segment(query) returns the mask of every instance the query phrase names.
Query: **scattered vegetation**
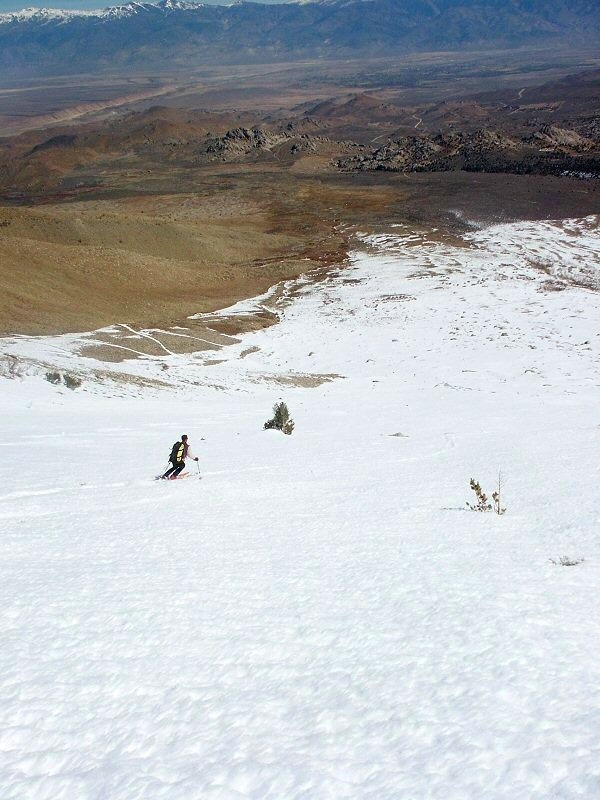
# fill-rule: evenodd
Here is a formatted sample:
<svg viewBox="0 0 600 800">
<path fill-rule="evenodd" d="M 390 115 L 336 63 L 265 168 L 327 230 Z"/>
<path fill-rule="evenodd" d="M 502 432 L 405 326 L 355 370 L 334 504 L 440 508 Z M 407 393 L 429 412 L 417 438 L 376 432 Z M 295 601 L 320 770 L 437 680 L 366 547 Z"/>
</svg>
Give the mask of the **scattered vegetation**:
<svg viewBox="0 0 600 800">
<path fill-rule="evenodd" d="M 12 355 L 5 355 L 0 362 L 0 376 L 12 379 L 22 378 L 23 374 L 23 366 L 17 357 Z"/>
<path fill-rule="evenodd" d="M 502 475 L 499 471 L 497 486 L 496 490 L 492 493 L 492 497 L 494 508 L 495 513 L 500 515 L 505 514 L 506 508 L 502 507 L 501 503 L 502 481 Z"/>
<path fill-rule="evenodd" d="M 64 385 L 68 388 L 72 390 L 81 387 L 83 381 L 79 378 L 65 373 L 62 377 Z"/>
<path fill-rule="evenodd" d="M 50 371 L 44 375 L 47 381 L 54 385 L 58 385 L 62 382 L 68 389 L 74 390 L 82 385 L 82 380 L 75 376 L 67 373 L 61 374 L 60 372 Z"/>
<path fill-rule="evenodd" d="M 496 514 L 501 515 L 506 512 L 506 508 L 502 506 L 501 496 L 502 492 L 502 475 L 499 471 L 498 476 L 498 481 L 496 490 L 492 494 L 492 503 L 489 502 L 488 497 L 482 488 L 479 482 L 472 478 L 470 481 L 470 487 L 475 494 L 476 502 L 472 503 L 467 502 L 467 505 L 470 510 L 480 512 L 488 512 L 493 510 Z"/>
<path fill-rule="evenodd" d="M 558 559 L 550 559 L 550 562 L 555 565 L 569 566 L 573 566 L 578 565 L 584 562 L 585 558 L 571 558 L 566 556 L 562 556 Z"/>
<path fill-rule="evenodd" d="M 294 423 L 290 416 L 288 406 L 283 402 L 279 402 L 274 405 L 273 410 L 273 416 L 271 419 L 264 423 L 264 430 L 271 429 L 281 430 L 284 434 L 291 435 L 294 429 Z"/>
<path fill-rule="evenodd" d="M 471 477 L 470 484 L 470 488 L 474 491 L 476 498 L 476 503 L 470 503 L 467 500 L 467 506 L 473 511 L 484 512 L 491 511 L 492 506 L 488 501 L 488 499 L 480 484 Z"/>
</svg>

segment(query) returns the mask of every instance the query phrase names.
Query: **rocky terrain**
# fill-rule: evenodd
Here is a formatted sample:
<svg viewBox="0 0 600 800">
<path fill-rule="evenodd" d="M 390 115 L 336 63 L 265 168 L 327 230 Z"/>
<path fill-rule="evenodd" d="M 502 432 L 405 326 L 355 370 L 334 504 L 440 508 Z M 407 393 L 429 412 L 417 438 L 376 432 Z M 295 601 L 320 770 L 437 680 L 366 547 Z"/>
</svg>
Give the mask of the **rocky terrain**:
<svg viewBox="0 0 600 800">
<path fill-rule="evenodd" d="M 375 170 L 405 172 L 429 171 L 434 172 L 456 171 L 550 175 L 570 175 L 583 178 L 600 178 L 600 139 L 583 137 L 576 132 L 553 126 L 544 126 L 524 139 L 510 138 L 497 131 L 484 129 L 473 132 L 447 132 L 434 135 L 411 136 L 403 137 L 363 153 L 338 160 L 339 167 L 346 170 Z"/>
</svg>

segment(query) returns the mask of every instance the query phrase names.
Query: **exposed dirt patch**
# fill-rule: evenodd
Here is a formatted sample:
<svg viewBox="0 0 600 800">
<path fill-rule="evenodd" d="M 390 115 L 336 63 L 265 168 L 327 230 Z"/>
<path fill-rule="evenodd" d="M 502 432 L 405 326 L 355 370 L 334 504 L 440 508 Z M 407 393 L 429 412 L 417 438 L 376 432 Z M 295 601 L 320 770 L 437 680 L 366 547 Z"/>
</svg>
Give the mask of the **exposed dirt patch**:
<svg viewBox="0 0 600 800">
<path fill-rule="evenodd" d="M 173 209 L 171 198 L 139 198 L 135 201 L 102 201 L 31 208 L 0 208 L 0 333 L 42 334 L 95 329 L 123 320 L 135 325 L 168 327 L 194 314 L 228 306 L 243 298 L 259 294 L 284 279 L 297 276 L 345 253 L 344 238 L 336 233 L 332 219 L 314 220 L 314 211 L 292 215 L 288 208 L 284 213 L 270 202 L 233 197 L 224 189 L 217 198 L 182 195 L 178 209 Z M 273 321 L 267 314 L 257 327 Z M 222 332 L 230 332 L 231 326 L 223 323 Z"/>
<path fill-rule="evenodd" d="M 415 300 L 415 297 L 410 295 L 404 294 L 390 294 L 384 295 L 378 298 L 377 302 L 403 302 L 408 301 Z"/>
<path fill-rule="evenodd" d="M 338 379 L 342 379 L 345 377 L 336 373 L 320 374 L 299 374 L 293 374 L 274 376 L 263 376 L 262 380 L 266 382 L 273 383 L 284 386 L 289 386 L 305 388 L 315 388 L 325 383 L 328 383 Z"/>
<path fill-rule="evenodd" d="M 252 354 L 260 351 L 260 348 L 257 346 L 253 346 L 243 350 L 240 354 L 240 359 L 242 359 Z"/>
<path fill-rule="evenodd" d="M 204 326 L 194 324 L 189 328 L 180 327 L 176 330 L 148 329 L 137 331 L 129 326 L 116 326 L 109 331 L 101 330 L 82 338 L 83 343 L 78 351 L 80 355 L 102 361 L 116 363 L 140 357 L 160 357 L 215 350 L 240 341 L 232 337 L 219 334 Z"/>
</svg>

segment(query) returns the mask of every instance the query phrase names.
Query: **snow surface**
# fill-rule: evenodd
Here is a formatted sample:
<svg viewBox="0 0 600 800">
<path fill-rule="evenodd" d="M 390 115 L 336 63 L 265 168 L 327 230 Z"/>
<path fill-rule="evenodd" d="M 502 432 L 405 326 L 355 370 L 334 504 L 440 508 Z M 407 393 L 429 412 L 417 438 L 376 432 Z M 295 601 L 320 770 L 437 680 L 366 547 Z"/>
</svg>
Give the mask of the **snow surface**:
<svg viewBox="0 0 600 800">
<path fill-rule="evenodd" d="M 437 232 L 397 228 L 393 236 L 366 237 L 349 267 L 320 282 L 304 280 L 280 307 L 281 322 L 219 352 L 222 363 L 206 366 L 209 355 L 152 357 L 110 366 L 116 373 L 171 379 L 171 391 L 90 380 L 73 393 L 31 373 L 20 380 L 0 379 L 0 472 L 0 797 L 4 800 L 338 800 L 589 800 L 600 796 L 599 393 L 598 219 L 496 226 L 454 240 Z M 76 355 L 76 337 L 14 338 L 4 342 L 3 351 L 84 371 L 93 362 Z M 185 431 L 201 459 L 202 477 L 171 483 L 153 481 L 176 438 Z M 491 494 L 501 468 L 505 516 L 467 511 L 472 476 Z M 277 399 L 286 400 L 297 426 L 292 437 L 261 429 Z M 583 562 L 568 568 L 553 563 L 563 556 Z M 270 294 L 237 309 L 268 302 Z"/>
</svg>

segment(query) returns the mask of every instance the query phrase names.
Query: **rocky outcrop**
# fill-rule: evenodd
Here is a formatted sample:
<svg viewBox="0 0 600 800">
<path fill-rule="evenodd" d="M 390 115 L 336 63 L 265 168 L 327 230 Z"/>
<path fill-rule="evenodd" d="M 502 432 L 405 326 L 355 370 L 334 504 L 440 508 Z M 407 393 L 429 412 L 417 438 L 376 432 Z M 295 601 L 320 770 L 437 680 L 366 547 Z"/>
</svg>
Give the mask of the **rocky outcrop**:
<svg viewBox="0 0 600 800">
<path fill-rule="evenodd" d="M 316 137 L 303 133 L 298 133 L 292 125 L 287 125 L 285 129 L 277 129 L 273 130 L 257 127 L 249 129 L 241 127 L 230 130 L 221 136 L 209 136 L 199 151 L 200 158 L 228 161 L 241 160 L 250 156 L 270 153 L 274 151 L 283 156 L 317 152 L 322 144 L 328 144 L 330 140 L 324 137 Z"/>
<path fill-rule="evenodd" d="M 249 129 L 245 128 L 237 128 L 226 132 L 223 136 L 211 138 L 204 152 L 210 154 L 228 156 L 243 156 L 254 150 L 261 151 L 269 151 L 286 141 L 290 136 L 286 133 L 274 133 L 258 128 Z"/>
<path fill-rule="evenodd" d="M 544 125 L 540 130 L 533 133 L 529 140 L 530 143 L 540 147 L 568 153 L 575 152 L 589 152 L 594 150 L 595 144 L 592 139 L 582 136 L 578 132 L 551 125 Z"/>
<path fill-rule="evenodd" d="M 463 132 L 451 132 L 428 136 L 410 136 L 391 141 L 384 146 L 359 155 L 337 160 L 338 167 L 346 171 L 372 171 L 411 172 L 460 170 L 490 172 L 511 172 L 519 174 L 576 174 L 600 176 L 600 143 L 584 138 L 575 132 L 546 126 L 525 139 L 512 138 L 494 130 L 479 130 L 472 134 Z"/>
</svg>

